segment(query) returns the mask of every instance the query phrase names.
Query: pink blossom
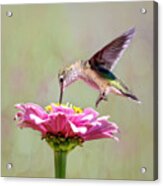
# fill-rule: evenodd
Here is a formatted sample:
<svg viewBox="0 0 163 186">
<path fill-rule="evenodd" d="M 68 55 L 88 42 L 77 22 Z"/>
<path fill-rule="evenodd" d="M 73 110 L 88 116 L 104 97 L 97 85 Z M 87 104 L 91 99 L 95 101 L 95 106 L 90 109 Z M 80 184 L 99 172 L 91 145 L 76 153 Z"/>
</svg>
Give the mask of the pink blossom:
<svg viewBox="0 0 163 186">
<path fill-rule="evenodd" d="M 49 134 L 56 136 L 60 135 L 65 138 L 70 138 L 77 137 L 85 141 L 98 139 L 103 138 L 112 138 L 118 141 L 118 138 L 114 135 L 118 133 L 118 126 L 114 123 L 108 120 L 109 116 L 99 117 L 99 113 L 94 110 L 95 109 L 90 108 L 86 108 L 82 110 L 81 108 L 70 105 L 58 105 L 53 103 L 45 108 L 45 109 L 38 105 L 31 103 L 24 104 L 17 104 L 15 108 L 19 109 L 14 119 L 18 119 L 18 127 L 23 128 L 28 127 L 41 132 L 42 137 L 45 138 Z"/>
</svg>

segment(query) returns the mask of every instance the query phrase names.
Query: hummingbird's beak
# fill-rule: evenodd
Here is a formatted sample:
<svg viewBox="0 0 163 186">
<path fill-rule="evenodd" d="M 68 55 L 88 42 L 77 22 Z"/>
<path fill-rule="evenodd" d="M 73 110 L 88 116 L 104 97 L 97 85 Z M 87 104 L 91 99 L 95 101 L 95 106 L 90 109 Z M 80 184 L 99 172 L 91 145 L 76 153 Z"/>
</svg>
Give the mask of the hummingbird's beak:
<svg viewBox="0 0 163 186">
<path fill-rule="evenodd" d="M 63 92 L 63 83 L 64 82 L 60 83 L 60 91 L 59 104 L 62 104 Z"/>
</svg>

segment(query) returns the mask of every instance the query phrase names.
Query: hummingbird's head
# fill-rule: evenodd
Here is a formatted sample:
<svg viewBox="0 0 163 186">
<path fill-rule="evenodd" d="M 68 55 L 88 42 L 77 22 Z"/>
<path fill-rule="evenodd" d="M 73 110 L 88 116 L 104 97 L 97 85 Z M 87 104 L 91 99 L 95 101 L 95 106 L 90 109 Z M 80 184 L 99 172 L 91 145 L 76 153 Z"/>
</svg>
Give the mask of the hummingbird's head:
<svg viewBox="0 0 163 186">
<path fill-rule="evenodd" d="M 68 87 L 73 81 L 74 83 L 75 79 L 76 81 L 79 74 L 78 72 L 79 72 L 77 64 L 75 63 L 76 64 L 72 64 L 72 65 L 67 67 L 58 73 L 58 77 L 60 88 L 60 97 L 59 102 L 61 105 L 62 101 L 63 93 L 66 87 Z"/>
<path fill-rule="evenodd" d="M 61 105 L 62 101 L 63 93 L 65 87 L 66 81 L 67 71 L 65 70 L 61 71 L 58 73 L 58 78 L 60 89 L 60 95 L 59 102 Z"/>
<path fill-rule="evenodd" d="M 71 77 L 72 71 L 73 69 L 69 67 L 70 68 L 66 68 L 59 72 L 58 74 L 58 78 L 60 86 L 64 87 L 63 88 L 64 91 L 64 88 L 68 86 L 71 82 Z"/>
</svg>

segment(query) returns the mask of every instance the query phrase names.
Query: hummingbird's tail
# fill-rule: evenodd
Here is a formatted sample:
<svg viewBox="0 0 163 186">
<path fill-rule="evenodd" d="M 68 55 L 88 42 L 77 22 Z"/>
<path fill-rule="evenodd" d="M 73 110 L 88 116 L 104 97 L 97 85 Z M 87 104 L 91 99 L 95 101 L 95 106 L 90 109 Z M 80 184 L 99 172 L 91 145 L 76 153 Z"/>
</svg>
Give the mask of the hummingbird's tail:
<svg viewBox="0 0 163 186">
<path fill-rule="evenodd" d="M 112 87 L 116 88 L 114 89 L 113 88 L 113 93 L 115 93 L 128 98 L 132 100 L 138 102 L 136 103 L 141 103 L 141 102 L 128 88 L 120 79 L 116 79 L 116 80 L 110 82 L 110 83 L 112 86 Z M 116 89 L 117 91 L 118 89 L 118 92 L 114 90 Z"/>
<path fill-rule="evenodd" d="M 131 100 L 138 102 L 136 103 L 141 103 L 141 102 L 136 96 L 131 93 L 123 93 L 122 91 L 122 93 L 124 96 L 130 98 L 128 99 L 133 99 Z"/>
</svg>

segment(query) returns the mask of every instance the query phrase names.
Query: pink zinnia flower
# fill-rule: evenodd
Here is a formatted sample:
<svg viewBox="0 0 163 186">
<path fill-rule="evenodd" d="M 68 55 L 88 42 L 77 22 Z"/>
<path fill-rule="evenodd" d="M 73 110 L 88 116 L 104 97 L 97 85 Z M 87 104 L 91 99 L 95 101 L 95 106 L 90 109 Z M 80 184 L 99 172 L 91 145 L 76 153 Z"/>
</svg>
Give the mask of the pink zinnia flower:
<svg viewBox="0 0 163 186">
<path fill-rule="evenodd" d="M 85 141 L 98 139 L 103 138 L 112 138 L 118 141 L 118 139 L 115 135 L 118 131 L 118 127 L 115 123 L 108 121 L 109 116 L 99 117 L 99 113 L 91 108 L 86 108 L 83 110 L 78 107 L 70 105 L 64 105 L 52 104 L 48 106 L 44 109 L 38 105 L 31 103 L 24 104 L 17 104 L 16 107 L 19 110 L 14 118 L 19 120 L 18 127 L 23 128 L 28 127 L 41 132 L 42 138 L 46 140 L 52 148 L 56 151 L 68 151 L 72 149 L 78 145 L 80 145 Z"/>
</svg>

